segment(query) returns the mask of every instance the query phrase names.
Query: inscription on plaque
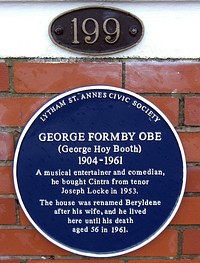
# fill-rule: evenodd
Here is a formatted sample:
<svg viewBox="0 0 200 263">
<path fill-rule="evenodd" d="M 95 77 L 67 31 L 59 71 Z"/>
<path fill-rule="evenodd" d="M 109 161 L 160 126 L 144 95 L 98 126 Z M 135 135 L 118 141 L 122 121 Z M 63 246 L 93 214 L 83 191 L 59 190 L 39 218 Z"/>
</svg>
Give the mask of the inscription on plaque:
<svg viewBox="0 0 200 263">
<path fill-rule="evenodd" d="M 186 168 L 184 152 L 179 138 L 173 127 L 163 113 L 156 107 L 145 99 L 133 93 L 117 88 L 106 86 L 92 86 L 72 90 L 56 97 L 43 106 L 30 120 L 25 127 L 19 140 L 14 159 L 14 179 L 17 195 L 21 205 L 26 215 L 39 232 L 52 242 L 60 247 L 75 253 L 88 256 L 105 257 L 120 255 L 137 249 L 145 245 L 158 236 L 171 221 L 179 207 L 184 191 L 186 176 Z"/>
<path fill-rule="evenodd" d="M 104 7 L 84 7 L 86 8 L 75 9 L 60 15 L 51 22 L 49 29 L 50 36 L 53 42 L 61 47 L 77 52 L 95 55 L 101 55 L 113 53 L 125 50 L 134 46 L 142 39 L 144 31 L 142 22 L 135 16 L 129 13 L 119 9 Z"/>
</svg>

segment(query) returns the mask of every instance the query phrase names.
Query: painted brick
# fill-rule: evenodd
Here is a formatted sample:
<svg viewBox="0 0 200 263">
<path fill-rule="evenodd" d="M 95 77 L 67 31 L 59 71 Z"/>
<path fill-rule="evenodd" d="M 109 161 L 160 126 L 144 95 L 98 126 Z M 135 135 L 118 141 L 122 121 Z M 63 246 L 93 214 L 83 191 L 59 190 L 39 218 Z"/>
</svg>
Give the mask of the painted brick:
<svg viewBox="0 0 200 263">
<path fill-rule="evenodd" d="M 130 253 L 126 254 L 126 256 L 176 256 L 178 247 L 177 248 L 178 240 L 178 235 L 176 231 L 174 230 L 164 230 L 159 236 L 149 243 L 143 247 L 137 250 Z"/>
<path fill-rule="evenodd" d="M 16 219 L 15 204 L 15 199 L 7 198 L 1 198 L 0 201 L 0 224 L 14 224 L 16 223 Z"/>
<path fill-rule="evenodd" d="M 0 116 L 0 125 L 3 126 L 21 126 L 26 124 L 26 123 L 29 119 L 36 111 L 42 105 L 49 99 L 45 98 L 25 97 L 21 97 L 23 98 L 0 98 L 0 112 L 3 112 Z"/>
<path fill-rule="evenodd" d="M 33 255 L 69 255 L 70 253 L 58 247 L 50 242 L 39 233 L 38 231 L 34 230 L 30 230 L 22 229 L 24 230 L 16 229 L 0 229 L 0 255 Z"/>
<path fill-rule="evenodd" d="M 200 253 L 200 229 L 194 229 L 190 230 L 185 230 L 183 233 L 183 254 L 186 255 L 192 254 L 193 255 L 199 255 Z"/>
<path fill-rule="evenodd" d="M 0 91 L 8 91 L 9 87 L 9 82 L 8 69 L 7 65 L 4 63 L 0 63 Z"/>
<path fill-rule="evenodd" d="M 200 106 L 200 98 L 198 97 L 187 97 L 185 100 L 185 125 L 193 125 L 200 126 L 200 110 L 199 112 Z"/>
<path fill-rule="evenodd" d="M 131 62 L 126 64 L 126 86 L 128 89 L 138 93 L 196 93 L 200 93 L 200 88 L 199 90 L 200 82 L 200 63 L 174 62 L 151 62 Z"/>
<path fill-rule="evenodd" d="M 196 132 L 190 133 L 183 132 L 179 133 L 180 138 L 183 144 L 184 149 L 186 157 L 186 161 L 189 162 L 200 162 L 200 133 Z"/>
<path fill-rule="evenodd" d="M 169 120 L 174 126 L 178 125 L 179 111 L 179 101 L 177 98 L 167 97 L 146 97 L 148 96 L 144 97 L 151 102 L 161 110 L 166 116 Z"/>
<path fill-rule="evenodd" d="M 121 63 L 61 63 L 57 64 L 33 63 L 14 63 L 14 83 L 15 91 L 19 93 L 59 93 L 76 87 L 97 84 L 110 85 L 117 86 L 121 87 L 122 83 L 122 67 Z"/>
<path fill-rule="evenodd" d="M 186 197 L 184 198 L 183 198 L 182 202 L 173 220 L 172 220 L 171 224 L 185 224 L 183 225 L 190 224 L 188 225 L 196 224 L 200 224 L 200 197 Z"/>
<path fill-rule="evenodd" d="M 14 149 L 14 145 L 13 134 L 12 133 L 4 132 L 0 132 L 0 160 L 12 160 L 13 158 Z"/>
<path fill-rule="evenodd" d="M 200 192 L 200 166 L 195 166 L 193 167 L 188 167 L 187 172 L 186 191 L 187 192 Z"/>
<path fill-rule="evenodd" d="M 0 169 L 0 194 L 14 194 L 15 191 L 14 188 L 13 180 L 12 175 L 12 167 L 8 167 L 8 166 L 5 167 L 1 166 Z"/>
</svg>

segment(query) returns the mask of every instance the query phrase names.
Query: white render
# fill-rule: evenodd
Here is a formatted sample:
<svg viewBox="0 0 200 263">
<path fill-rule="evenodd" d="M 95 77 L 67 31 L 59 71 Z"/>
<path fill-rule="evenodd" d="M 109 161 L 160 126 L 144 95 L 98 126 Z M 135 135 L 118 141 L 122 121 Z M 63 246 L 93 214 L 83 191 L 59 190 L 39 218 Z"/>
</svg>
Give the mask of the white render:
<svg viewBox="0 0 200 263">
<path fill-rule="evenodd" d="M 5 58 L 86 58 L 90 56 L 68 51 L 57 46 L 52 42 L 48 34 L 48 28 L 51 21 L 58 15 L 71 9 L 94 5 L 119 8 L 129 12 L 135 15 L 143 21 L 145 30 L 143 39 L 138 45 L 128 50 L 111 55 L 101 56 L 96 57 L 133 58 L 146 58 L 175 59 L 179 58 L 184 59 L 196 59 L 200 58 L 200 35 L 199 31 L 200 25 L 200 1 L 152 1 L 119 1 L 115 2 L 111 1 L 96 1 L 92 2 L 86 1 L 79 2 L 75 1 L 47 1 L 43 2 L 37 1 L 27 1 L 22 2 L 18 1 L 0 1 L 0 57 Z"/>
</svg>

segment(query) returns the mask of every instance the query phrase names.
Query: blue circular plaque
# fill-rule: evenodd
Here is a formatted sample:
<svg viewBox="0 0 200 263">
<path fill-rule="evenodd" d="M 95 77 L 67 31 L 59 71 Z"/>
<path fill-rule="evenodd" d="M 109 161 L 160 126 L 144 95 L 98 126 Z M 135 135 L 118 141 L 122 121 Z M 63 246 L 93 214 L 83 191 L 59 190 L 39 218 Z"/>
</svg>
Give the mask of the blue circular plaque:
<svg viewBox="0 0 200 263">
<path fill-rule="evenodd" d="M 150 102 L 140 96 L 125 90 L 108 86 L 91 86 L 72 90 L 55 97 L 38 110 L 25 127 L 22 133 L 17 146 L 14 159 L 14 181 L 17 194 L 21 205 L 26 215 L 35 228 L 50 241 L 62 248 L 81 255 L 100 257 L 108 257 L 120 255 L 137 249 L 145 245 L 158 236 L 170 222 L 179 208 L 184 192 L 186 177 L 186 164 L 184 152 L 179 138 L 174 128 L 164 114 Z"/>
</svg>

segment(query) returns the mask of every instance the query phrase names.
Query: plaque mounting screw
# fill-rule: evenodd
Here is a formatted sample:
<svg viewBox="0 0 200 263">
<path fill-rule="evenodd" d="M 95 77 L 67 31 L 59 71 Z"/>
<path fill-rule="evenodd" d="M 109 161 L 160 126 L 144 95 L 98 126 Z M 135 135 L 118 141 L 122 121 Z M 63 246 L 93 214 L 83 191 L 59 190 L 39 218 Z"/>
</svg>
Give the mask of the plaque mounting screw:
<svg viewBox="0 0 200 263">
<path fill-rule="evenodd" d="M 136 35 L 138 31 L 136 27 L 131 27 L 129 30 L 129 31 L 131 34 L 132 35 Z"/>
<path fill-rule="evenodd" d="M 63 33 L 63 29 L 60 27 L 59 27 L 55 29 L 55 33 L 58 35 L 64 34 Z"/>
</svg>

